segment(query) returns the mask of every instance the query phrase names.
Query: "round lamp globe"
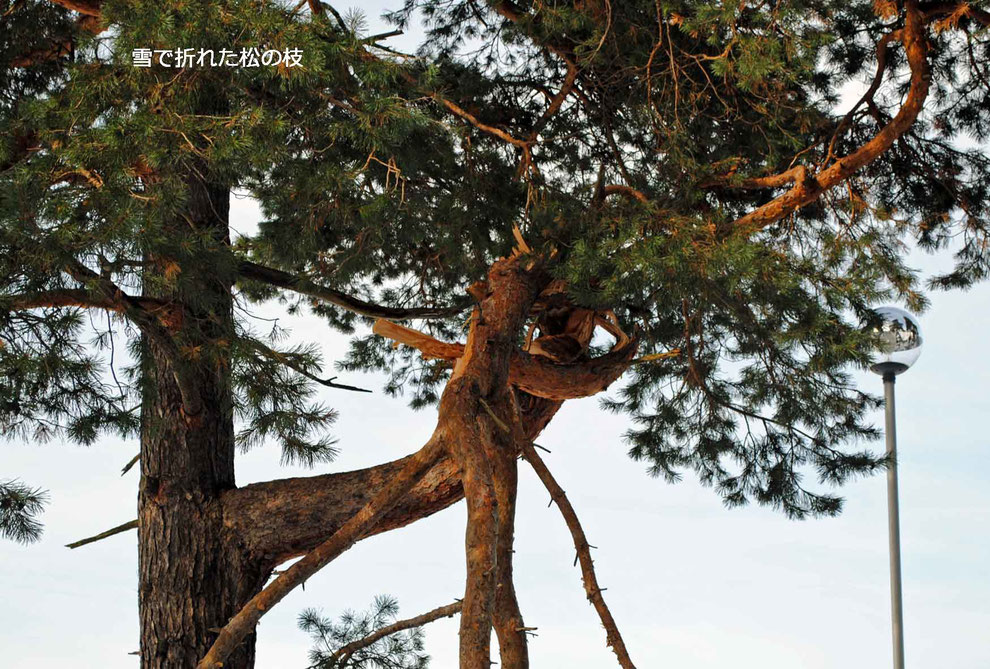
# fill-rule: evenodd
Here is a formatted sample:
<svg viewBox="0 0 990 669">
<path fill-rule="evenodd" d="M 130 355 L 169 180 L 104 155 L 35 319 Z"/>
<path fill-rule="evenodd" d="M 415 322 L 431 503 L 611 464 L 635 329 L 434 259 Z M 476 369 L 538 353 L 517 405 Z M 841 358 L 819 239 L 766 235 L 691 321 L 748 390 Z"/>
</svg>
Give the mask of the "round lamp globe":
<svg viewBox="0 0 990 669">
<path fill-rule="evenodd" d="M 880 341 L 877 357 L 870 370 L 880 375 L 898 375 L 910 368 L 920 355 L 923 341 L 920 326 L 916 318 L 908 312 L 896 306 L 883 306 L 874 310 L 881 318 L 881 323 L 872 329 Z"/>
</svg>

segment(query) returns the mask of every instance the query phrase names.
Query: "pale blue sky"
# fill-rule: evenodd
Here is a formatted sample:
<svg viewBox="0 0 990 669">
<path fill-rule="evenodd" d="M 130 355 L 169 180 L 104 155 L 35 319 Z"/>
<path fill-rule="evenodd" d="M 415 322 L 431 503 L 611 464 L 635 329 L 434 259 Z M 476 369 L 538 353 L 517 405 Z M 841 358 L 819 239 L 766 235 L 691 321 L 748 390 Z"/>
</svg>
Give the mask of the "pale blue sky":
<svg viewBox="0 0 990 669">
<path fill-rule="evenodd" d="M 765 508 L 723 509 L 717 496 L 689 477 L 675 486 L 651 478 L 624 454 L 625 418 L 601 412 L 595 399 L 567 403 L 539 442 L 553 451 L 546 459 L 577 509 L 595 551 L 599 580 L 638 667 L 772 669 L 890 666 L 890 651 L 885 484 L 882 475 L 845 486 L 846 510 L 839 518 L 793 522 Z M 990 665 L 990 578 L 990 437 L 984 424 L 990 415 L 990 355 L 990 284 L 963 293 L 933 294 L 931 310 L 921 316 L 926 348 L 917 365 L 898 382 L 904 596 L 908 666 L 984 669 Z M 71 667 L 137 668 L 137 587 L 135 534 L 129 533 L 71 552 L 62 545 L 135 517 L 136 471 L 120 478 L 119 468 L 133 456 L 137 445 L 106 439 L 88 449 L 65 445 L 5 444 L 0 449 L 0 471 L 52 490 L 43 542 L 28 546 L 0 542 L 0 642 L 6 667 L 39 669 Z M 364 609 L 379 592 L 397 596 L 404 614 L 413 615 L 453 600 L 463 591 L 463 503 L 410 527 L 362 542 L 285 599 L 260 625 L 259 669 L 304 668 L 310 640 L 294 626 L 301 609 L 315 606 L 335 615 L 346 608 Z M 530 643 L 533 667 L 587 669 L 615 666 L 594 611 L 585 601 L 568 531 L 534 475 L 522 469 L 516 552 L 517 587 L 526 623 L 540 629 Z M 278 448 L 259 449 L 238 460 L 238 483 L 362 467 L 406 455 L 420 446 L 434 428 L 433 411 L 414 412 L 379 392 L 369 395 L 327 391 L 326 399 L 339 410 L 339 461 L 314 472 L 278 466 Z M 456 667 L 456 618 L 427 627 L 427 647 L 438 669 Z M 289 319 L 296 339 L 321 342 L 330 361 L 343 356 L 345 341 L 308 316 Z M 234 227 L 250 229 L 258 217 L 253 202 L 234 200 Z M 948 262 L 915 254 L 911 260 L 927 274 Z M 344 381 L 379 390 L 380 378 L 349 373 Z M 864 373 L 861 384 L 879 393 L 880 379 Z M 365 3 L 372 17 L 383 2 Z"/>
</svg>

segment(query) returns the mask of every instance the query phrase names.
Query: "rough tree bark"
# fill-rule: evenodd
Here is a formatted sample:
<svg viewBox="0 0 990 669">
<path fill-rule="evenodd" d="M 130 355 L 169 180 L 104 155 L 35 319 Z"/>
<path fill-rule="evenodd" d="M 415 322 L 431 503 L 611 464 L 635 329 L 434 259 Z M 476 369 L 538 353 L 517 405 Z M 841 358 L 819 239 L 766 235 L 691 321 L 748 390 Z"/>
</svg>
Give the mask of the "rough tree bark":
<svg viewBox="0 0 990 669">
<path fill-rule="evenodd" d="M 175 362 L 154 340 L 146 340 L 144 362 L 149 381 L 142 406 L 141 465 L 138 508 L 140 643 L 141 665 L 144 669 L 187 669 L 194 666 L 212 643 L 216 632 L 263 584 L 267 573 L 257 561 L 249 561 L 235 534 L 225 530 L 220 499 L 224 491 L 234 488 L 234 432 L 228 372 L 223 360 L 210 353 L 183 361 L 182 370 L 175 369 Z M 229 336 L 231 325 L 231 281 L 211 265 L 195 277 L 196 267 L 184 267 L 183 288 L 170 294 L 155 294 L 154 281 L 146 288 L 155 298 L 185 302 L 183 293 L 198 291 L 195 303 L 207 305 L 213 318 L 187 313 L 180 328 L 184 343 L 212 348 L 211 343 Z M 227 241 L 229 194 L 226 188 L 190 181 L 190 196 L 182 226 L 193 226 L 223 244 Z M 255 660 L 253 636 L 228 659 L 228 669 L 249 669 Z M 186 390 L 192 388 L 196 398 L 182 397 L 176 375 L 182 373 Z M 165 259 L 151 259 L 153 267 Z"/>
</svg>

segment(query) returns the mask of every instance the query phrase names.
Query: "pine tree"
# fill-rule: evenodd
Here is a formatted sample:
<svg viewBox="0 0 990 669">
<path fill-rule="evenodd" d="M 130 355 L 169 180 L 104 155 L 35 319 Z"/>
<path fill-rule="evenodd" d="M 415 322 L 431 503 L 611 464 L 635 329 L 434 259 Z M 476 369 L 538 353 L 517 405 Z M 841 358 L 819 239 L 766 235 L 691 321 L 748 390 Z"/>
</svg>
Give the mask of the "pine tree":
<svg viewBox="0 0 990 669">
<path fill-rule="evenodd" d="M 756 500 L 798 518 L 840 512 L 833 486 L 885 464 L 859 443 L 877 435 L 866 414 L 878 401 L 853 385 L 850 372 L 870 364 L 875 305 L 894 299 L 922 310 L 925 288 L 904 261 L 906 241 L 934 251 L 955 245 L 956 267 L 927 288 L 965 288 L 990 272 L 987 211 L 990 161 L 979 145 L 990 129 L 989 14 L 976 3 L 802 0 L 788 3 L 409 0 L 388 17 L 399 30 L 422 19 L 426 34 L 418 54 L 398 54 L 359 20 L 317 0 L 295 5 L 262 0 L 137 3 L 120 0 L 8 0 L 0 4 L 0 267 L 0 425 L 6 437 L 91 442 L 106 432 L 139 439 L 138 545 L 142 667 L 253 667 L 255 625 L 278 599 L 360 539 L 410 523 L 466 498 L 468 576 L 461 604 L 460 666 L 489 667 L 491 629 L 497 633 L 501 666 L 527 667 L 526 630 L 511 581 L 517 459 L 536 468 L 574 536 L 586 589 L 622 667 L 634 666 L 599 589 L 579 519 L 533 444 L 564 401 L 614 390 L 602 406 L 629 415 L 629 454 L 669 481 L 691 469 L 732 507 Z M 385 370 L 388 393 L 411 393 L 413 406 L 437 405 L 437 429 L 427 444 L 406 458 L 364 470 L 236 487 L 235 449 L 278 441 L 286 461 L 312 464 L 333 459 L 333 409 L 314 400 L 319 388 L 356 389 L 327 377 L 316 347 L 253 328 L 248 307 L 269 299 L 312 312 L 353 339 L 340 371 Z M 17 540 L 36 538 L 41 492 L 19 482 L 0 485 L 0 531 Z M 258 199 L 265 217 L 256 235 L 233 235 L 228 202 L 234 190 Z M 251 64 L 252 49 L 280 53 L 278 66 Z M 207 51 L 222 64 L 185 61 L 175 50 Z M 305 556 L 266 586 L 278 563 Z M 126 351 L 115 351 L 114 325 L 126 332 Z M 379 628 L 392 609 L 359 624 Z M 312 630 L 334 628 L 313 616 Z"/>
</svg>

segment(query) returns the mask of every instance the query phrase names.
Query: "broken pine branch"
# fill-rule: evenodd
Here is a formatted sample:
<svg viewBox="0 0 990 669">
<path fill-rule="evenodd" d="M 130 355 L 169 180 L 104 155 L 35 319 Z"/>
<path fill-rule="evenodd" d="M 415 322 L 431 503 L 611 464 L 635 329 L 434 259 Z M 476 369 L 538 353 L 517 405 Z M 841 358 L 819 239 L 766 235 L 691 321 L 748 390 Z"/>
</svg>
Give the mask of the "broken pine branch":
<svg viewBox="0 0 990 669">
<path fill-rule="evenodd" d="M 139 520 L 135 519 L 88 538 L 85 538 L 65 545 L 67 548 L 74 549 L 124 532 L 133 529 L 137 529 Z"/>
</svg>

